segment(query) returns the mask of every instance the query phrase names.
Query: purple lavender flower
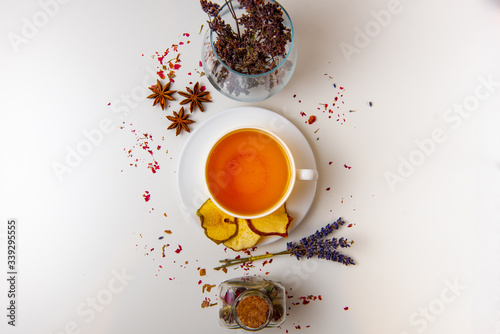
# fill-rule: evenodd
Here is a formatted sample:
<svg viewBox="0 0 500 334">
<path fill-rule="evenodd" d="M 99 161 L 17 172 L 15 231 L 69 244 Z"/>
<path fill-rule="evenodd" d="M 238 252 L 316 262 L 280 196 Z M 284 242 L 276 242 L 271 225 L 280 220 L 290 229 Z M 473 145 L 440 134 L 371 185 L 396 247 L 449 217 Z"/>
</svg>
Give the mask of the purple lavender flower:
<svg viewBox="0 0 500 334">
<path fill-rule="evenodd" d="M 305 256 L 306 252 L 303 248 L 296 243 L 292 242 L 288 242 L 287 245 L 287 251 L 291 254 L 295 255 L 297 259 L 299 259 L 304 256 Z"/>
<path fill-rule="evenodd" d="M 317 256 L 318 258 L 330 260 L 342 263 L 346 265 L 355 264 L 353 259 L 340 253 L 337 249 L 350 247 L 353 242 L 341 237 L 340 239 L 334 238 L 324 240 L 322 239 L 331 234 L 334 230 L 338 230 L 340 226 L 344 225 L 345 222 L 340 218 L 337 221 L 327 225 L 309 236 L 301 239 L 299 243 L 289 242 L 287 244 L 287 251 L 291 254 L 295 255 L 297 259 L 305 257 L 307 259 Z"/>
<path fill-rule="evenodd" d="M 323 253 L 325 254 L 320 254 L 319 253 L 318 258 L 323 259 L 325 259 L 341 263 L 345 265 L 351 265 L 349 264 L 355 265 L 355 264 L 352 258 L 341 253 L 335 250 L 334 251 Z"/>
</svg>

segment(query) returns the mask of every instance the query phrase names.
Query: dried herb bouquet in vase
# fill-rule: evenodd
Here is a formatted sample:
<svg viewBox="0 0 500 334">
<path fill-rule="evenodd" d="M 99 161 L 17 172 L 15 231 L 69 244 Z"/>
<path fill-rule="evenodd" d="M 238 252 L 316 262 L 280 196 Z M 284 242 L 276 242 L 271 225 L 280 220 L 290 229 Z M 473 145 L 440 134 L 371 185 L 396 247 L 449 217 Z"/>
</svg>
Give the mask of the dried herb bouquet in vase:
<svg viewBox="0 0 500 334">
<path fill-rule="evenodd" d="M 278 92 L 285 86 L 292 76 L 296 63 L 297 52 L 294 43 L 294 33 L 292 23 L 284 8 L 274 0 L 224 0 L 223 6 L 206 0 L 201 0 L 201 7 L 209 16 L 209 28 L 203 41 L 202 54 L 202 63 L 207 76 L 212 85 L 223 94 L 238 101 L 251 102 L 260 101 L 270 97 Z"/>
</svg>

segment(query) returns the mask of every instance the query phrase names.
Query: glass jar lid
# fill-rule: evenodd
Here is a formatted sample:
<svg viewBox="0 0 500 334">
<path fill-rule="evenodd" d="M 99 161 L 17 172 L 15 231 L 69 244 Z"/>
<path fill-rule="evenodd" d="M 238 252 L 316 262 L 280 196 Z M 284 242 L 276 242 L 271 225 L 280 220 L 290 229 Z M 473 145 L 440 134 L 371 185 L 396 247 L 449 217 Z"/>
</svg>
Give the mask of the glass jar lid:
<svg viewBox="0 0 500 334">
<path fill-rule="evenodd" d="M 273 305 L 269 298 L 261 291 L 254 289 L 248 289 L 237 297 L 234 303 L 235 307 L 233 309 L 233 316 L 238 325 L 245 330 L 256 331 L 266 327 L 270 321 L 273 314 Z"/>
</svg>

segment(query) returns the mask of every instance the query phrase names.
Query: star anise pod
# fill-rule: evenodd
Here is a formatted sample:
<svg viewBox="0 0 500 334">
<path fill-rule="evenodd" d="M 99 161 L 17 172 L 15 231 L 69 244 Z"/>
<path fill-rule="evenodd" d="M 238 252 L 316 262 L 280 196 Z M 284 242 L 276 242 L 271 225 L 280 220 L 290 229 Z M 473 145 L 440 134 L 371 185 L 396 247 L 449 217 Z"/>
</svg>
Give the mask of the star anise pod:
<svg viewBox="0 0 500 334">
<path fill-rule="evenodd" d="M 190 131 L 188 124 L 191 124 L 195 122 L 195 121 L 188 119 L 190 115 L 188 114 L 184 115 L 184 109 L 182 106 L 179 110 L 179 114 L 174 111 L 173 112 L 174 116 L 167 116 L 167 118 L 173 123 L 166 129 L 176 129 L 176 136 L 180 134 L 181 130 L 183 130 L 189 133 Z"/>
<path fill-rule="evenodd" d="M 169 89 L 171 82 L 169 82 L 164 86 L 162 86 L 162 85 L 158 79 L 157 80 L 157 84 L 154 86 L 148 88 L 154 93 L 146 97 L 149 98 L 154 98 L 153 106 L 154 106 L 159 103 L 163 111 L 165 108 L 165 104 L 166 100 L 174 101 L 176 99 L 171 96 L 173 93 L 177 92 L 173 90 L 169 90 Z"/>
<path fill-rule="evenodd" d="M 190 103 L 189 110 L 190 108 L 190 113 L 194 111 L 195 107 L 198 107 L 203 113 L 204 109 L 201 102 L 211 102 L 210 96 L 208 91 L 201 92 L 198 81 L 194 86 L 192 90 L 186 86 L 187 92 L 183 92 L 179 91 L 178 93 L 186 98 L 179 103 L 182 105 Z"/>
</svg>

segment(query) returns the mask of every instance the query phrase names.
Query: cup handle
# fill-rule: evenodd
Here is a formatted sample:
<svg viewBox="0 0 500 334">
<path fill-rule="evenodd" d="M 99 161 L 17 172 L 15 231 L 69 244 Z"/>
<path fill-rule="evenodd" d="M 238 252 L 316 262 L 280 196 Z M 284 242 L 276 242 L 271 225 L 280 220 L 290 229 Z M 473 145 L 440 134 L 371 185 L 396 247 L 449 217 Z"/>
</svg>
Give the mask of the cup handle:
<svg viewBox="0 0 500 334">
<path fill-rule="evenodd" d="M 307 169 L 297 169 L 296 172 L 296 178 L 297 180 L 301 180 L 314 181 L 318 179 L 318 174 L 317 170 Z"/>
</svg>

